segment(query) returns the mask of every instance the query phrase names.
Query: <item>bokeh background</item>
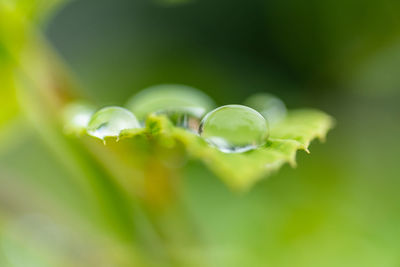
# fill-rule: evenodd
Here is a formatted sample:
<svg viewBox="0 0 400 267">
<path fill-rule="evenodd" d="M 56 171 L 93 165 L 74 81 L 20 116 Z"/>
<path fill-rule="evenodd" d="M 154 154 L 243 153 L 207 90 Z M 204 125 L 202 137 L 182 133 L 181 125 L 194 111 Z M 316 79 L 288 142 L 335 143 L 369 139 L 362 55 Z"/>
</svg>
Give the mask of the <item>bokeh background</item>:
<svg viewBox="0 0 400 267">
<path fill-rule="evenodd" d="M 77 0 L 59 5 L 48 14 L 46 20 L 35 18 L 40 10 L 49 8 L 45 1 L 25 1 L 1 0 L 3 11 L 21 5 L 29 23 L 39 29 L 80 86 L 76 90 L 81 97 L 100 105 L 124 105 L 130 96 L 148 86 L 163 83 L 180 83 L 199 88 L 214 98 L 219 105 L 242 102 L 247 96 L 257 92 L 271 92 L 282 98 L 289 108 L 314 107 L 325 111 L 337 119 L 336 127 L 328 136 L 326 144 L 312 143 L 310 155 L 299 151 L 297 169 L 286 166 L 276 174 L 256 184 L 249 192 L 242 194 L 233 192 L 199 162 L 189 161 L 183 169 L 182 187 L 179 193 L 185 213 L 201 242 L 182 243 L 179 235 L 185 233 L 175 221 L 175 211 L 167 215 L 162 227 L 168 234 L 162 247 L 150 246 L 148 254 L 130 247 L 129 241 L 119 239 L 102 227 L 96 228 L 99 219 L 68 165 L 63 151 L 30 123 L 14 85 L 15 54 L 7 52 L 7 36 L 14 36 L 15 26 L 9 17 L 1 17 L 0 67 L 0 266 L 187 266 L 356 267 L 400 267 L 400 167 L 398 162 L 400 147 L 400 2 L 395 0 L 304 0 L 251 0 L 247 1 L 229 0 Z M 175 260 L 165 260 L 163 251 L 167 251 Z M 140 231 L 146 232 L 146 222 L 141 222 Z M 113 225 L 117 232 L 125 226 Z M 12 44 L 18 46 L 18 38 Z"/>
</svg>

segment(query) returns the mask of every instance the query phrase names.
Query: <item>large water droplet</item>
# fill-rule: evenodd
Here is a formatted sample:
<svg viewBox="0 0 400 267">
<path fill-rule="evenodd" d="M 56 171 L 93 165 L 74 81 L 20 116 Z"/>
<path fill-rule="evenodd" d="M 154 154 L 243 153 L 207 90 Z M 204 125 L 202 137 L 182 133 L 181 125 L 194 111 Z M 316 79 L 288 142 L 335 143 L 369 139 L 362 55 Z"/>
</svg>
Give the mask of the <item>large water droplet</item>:
<svg viewBox="0 0 400 267">
<path fill-rule="evenodd" d="M 250 96 L 244 103 L 244 104 L 260 112 L 269 123 L 272 126 L 283 120 L 286 117 L 287 111 L 286 107 L 283 101 L 277 97 L 271 94 L 265 93 L 261 93 Z"/>
<path fill-rule="evenodd" d="M 128 110 L 120 107 L 105 107 L 94 114 L 91 119 L 87 128 L 87 133 L 92 136 L 103 140 L 107 137 L 116 137 L 118 138 L 123 130 L 131 129 L 140 128 L 140 125 L 134 114 Z"/>
<path fill-rule="evenodd" d="M 64 109 L 62 114 L 64 122 L 64 129 L 67 134 L 81 134 L 85 132 L 91 118 L 95 111 L 95 107 L 93 105 L 82 102 L 74 102 L 67 105 Z"/>
<path fill-rule="evenodd" d="M 240 105 L 226 105 L 213 110 L 206 115 L 203 119 L 200 126 L 200 135 L 210 144 L 222 151 L 227 153 L 242 152 L 257 148 L 265 144 L 269 133 L 268 124 L 264 117 L 252 108 Z"/>
<path fill-rule="evenodd" d="M 162 114 L 167 116 L 177 126 L 188 128 L 197 121 L 196 130 L 198 127 L 198 122 L 203 115 L 215 107 L 214 101 L 208 96 L 202 92 L 194 88 L 183 85 L 166 84 L 149 87 L 140 92 L 129 100 L 127 106 L 130 110 L 136 114 L 139 120 L 144 120 L 148 114 L 153 113 Z"/>
</svg>

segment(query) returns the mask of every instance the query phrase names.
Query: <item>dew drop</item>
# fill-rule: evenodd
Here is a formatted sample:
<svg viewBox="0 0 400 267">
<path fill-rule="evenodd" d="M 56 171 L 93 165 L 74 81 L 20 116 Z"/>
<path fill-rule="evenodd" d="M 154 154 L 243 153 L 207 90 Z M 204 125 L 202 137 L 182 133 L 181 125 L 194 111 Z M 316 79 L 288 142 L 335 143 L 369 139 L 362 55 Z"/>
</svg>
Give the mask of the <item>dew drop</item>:
<svg viewBox="0 0 400 267">
<path fill-rule="evenodd" d="M 199 128 L 201 115 L 199 114 L 204 114 L 204 109 L 194 108 L 176 108 L 172 109 L 168 109 L 160 111 L 155 112 L 155 114 L 159 115 L 163 115 L 167 117 L 172 123 L 173 125 L 190 130 L 196 133 L 198 133 L 197 132 Z"/>
<path fill-rule="evenodd" d="M 271 126 L 273 126 L 281 121 L 286 117 L 287 111 L 286 107 L 283 101 L 277 97 L 271 94 L 265 93 L 260 93 L 251 96 L 247 98 L 244 104 L 258 111 L 268 121 Z"/>
<path fill-rule="evenodd" d="M 200 118 L 207 112 L 211 110 L 215 107 L 214 101 L 208 96 L 202 92 L 194 88 L 188 86 L 175 84 L 166 84 L 149 87 L 143 90 L 129 100 L 127 106 L 130 110 L 136 114 L 139 120 L 143 121 L 149 113 L 153 113 L 165 115 L 177 126 L 192 129 L 198 129 Z"/>
<path fill-rule="evenodd" d="M 237 153 L 255 149 L 265 144 L 269 133 L 268 124 L 264 117 L 255 110 L 246 106 L 238 105 L 226 105 L 213 110 L 204 117 L 201 123 L 199 132 L 202 137 L 210 144 L 223 152 L 230 153 Z"/>
<path fill-rule="evenodd" d="M 120 135 L 123 130 L 131 129 L 140 128 L 140 125 L 134 114 L 128 110 L 120 107 L 105 107 L 96 112 L 92 117 L 87 128 L 87 133 L 92 136 L 100 139 L 104 141 L 106 137 L 114 137 L 118 140 Z"/>
<path fill-rule="evenodd" d="M 63 114 L 62 114 L 64 122 L 64 129 L 67 134 L 80 134 L 84 133 L 88 125 L 91 118 L 95 111 L 95 107 L 93 105 L 82 102 L 74 102 L 67 105 L 63 110 Z"/>
</svg>

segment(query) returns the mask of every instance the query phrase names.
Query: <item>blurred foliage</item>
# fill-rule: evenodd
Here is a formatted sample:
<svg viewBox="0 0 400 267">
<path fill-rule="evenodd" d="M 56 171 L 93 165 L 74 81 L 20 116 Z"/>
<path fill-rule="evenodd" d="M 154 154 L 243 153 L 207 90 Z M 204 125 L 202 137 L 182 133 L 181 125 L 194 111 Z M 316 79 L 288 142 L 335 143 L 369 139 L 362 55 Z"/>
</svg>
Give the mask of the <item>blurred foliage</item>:
<svg viewBox="0 0 400 267">
<path fill-rule="evenodd" d="M 18 1 L 6 0 L 0 1 L 0 79 L 1 83 L 0 98 L 0 135 L 3 140 L 13 140 L 12 136 L 16 136 L 21 137 L 20 131 L 26 131 L 26 129 L 21 129 L 21 119 L 17 118 L 20 112 L 17 96 L 16 86 L 14 80 L 16 68 L 21 64 L 19 54 L 23 51 L 26 40 L 26 37 L 30 22 L 39 23 L 43 21 L 62 1 L 20 0 Z M 6 144 L 11 141 L 5 141 Z M 1 144 L 0 148 L 5 145 Z M 3 125 L 7 124 L 7 128 Z"/>
<path fill-rule="evenodd" d="M 0 68 L 1 69 L 0 78 L 2 82 L 2 89 L 0 93 L 0 104 L 1 108 L 0 115 L 0 127 L 11 119 L 15 117 L 18 112 L 18 108 L 16 96 L 15 91 L 12 80 L 13 74 L 11 70 L 10 66 L 7 66 L 7 60 L 4 55 L 0 55 L 1 59 L 1 63 Z"/>
<path fill-rule="evenodd" d="M 57 8 L 66 1 L 64 0 L 2 0 L 0 3 L 3 10 L 7 10 L 7 12 L 13 13 L 13 15 L 25 20 L 31 21 L 35 23 L 40 23 L 49 17 L 52 13 Z"/>
<path fill-rule="evenodd" d="M 241 1 L 197 1 L 186 5 L 164 8 L 147 1 L 132 1 L 120 0 L 116 6 L 104 0 L 87 0 L 76 2 L 62 10 L 47 30 L 48 35 L 78 74 L 92 98 L 104 104 L 120 104 L 134 92 L 153 84 L 166 83 L 177 83 L 189 84 L 204 91 L 216 99 L 218 104 L 236 103 L 250 94 L 264 89 L 281 96 L 295 106 L 299 90 L 320 94 L 324 92 L 353 90 L 355 74 L 359 68 L 369 65 L 371 57 L 398 42 L 399 28 L 397 15 L 400 10 L 397 0 L 374 1 L 295 1 L 268 1 L 252 0 L 245 3 Z M 379 76 L 381 83 L 373 87 L 375 94 L 382 94 L 386 79 L 396 79 L 397 75 L 387 71 L 385 78 Z M 114 94 L 106 88 L 118 87 L 120 94 Z M 360 94 L 365 91 L 357 89 Z"/>
</svg>

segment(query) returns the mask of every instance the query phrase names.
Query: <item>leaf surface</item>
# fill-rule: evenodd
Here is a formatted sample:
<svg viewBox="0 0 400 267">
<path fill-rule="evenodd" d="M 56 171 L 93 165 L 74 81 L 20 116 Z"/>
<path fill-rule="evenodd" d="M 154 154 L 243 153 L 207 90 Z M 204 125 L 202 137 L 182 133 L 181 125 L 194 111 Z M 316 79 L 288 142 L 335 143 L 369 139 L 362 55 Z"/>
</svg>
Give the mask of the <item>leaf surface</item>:
<svg viewBox="0 0 400 267">
<path fill-rule="evenodd" d="M 334 126 L 334 121 L 332 117 L 318 110 L 306 109 L 290 111 L 286 119 L 271 129 L 270 137 L 265 145 L 257 149 L 243 153 L 225 153 L 207 144 L 207 142 L 197 135 L 181 128 L 177 128 L 172 126 L 165 117 L 150 116 L 147 120 L 147 127 L 143 130 L 125 131 L 122 137 L 127 138 L 144 134 L 150 137 L 157 137 L 175 142 L 180 142 L 184 144 L 190 157 L 200 160 L 229 186 L 235 190 L 243 191 L 249 188 L 257 181 L 270 175 L 281 168 L 285 163 L 289 163 L 293 166 L 296 166 L 295 158 L 297 150 L 304 150 L 308 152 L 308 148 L 311 141 L 317 138 L 324 141 L 327 132 Z"/>
</svg>

